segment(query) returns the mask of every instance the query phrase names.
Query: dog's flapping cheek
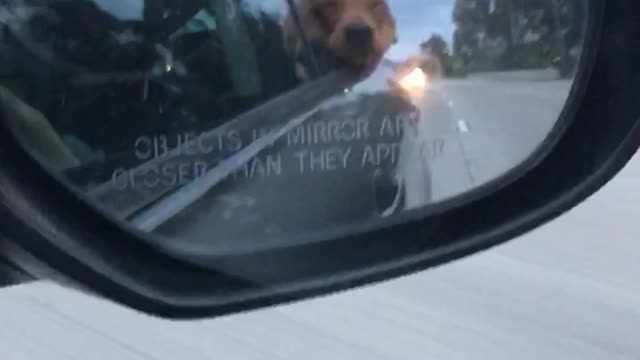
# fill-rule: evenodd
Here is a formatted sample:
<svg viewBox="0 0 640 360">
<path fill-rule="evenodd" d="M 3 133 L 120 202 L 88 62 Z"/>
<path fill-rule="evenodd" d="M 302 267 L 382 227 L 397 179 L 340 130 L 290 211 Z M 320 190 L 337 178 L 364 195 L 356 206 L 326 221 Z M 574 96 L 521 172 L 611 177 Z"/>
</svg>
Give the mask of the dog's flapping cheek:
<svg viewBox="0 0 640 360">
<path fill-rule="evenodd" d="M 370 6 L 372 6 L 372 17 L 376 27 L 374 47 L 376 51 L 380 54 L 386 53 L 392 45 L 396 43 L 397 39 L 397 35 L 395 19 L 386 1 L 378 0 L 370 0 Z"/>
<path fill-rule="evenodd" d="M 397 42 L 397 33 L 395 19 L 391 14 L 387 4 L 386 3 L 377 8 L 375 15 L 378 27 L 376 43 L 377 49 L 379 52 L 384 53 L 389 50 L 390 47 Z"/>
<path fill-rule="evenodd" d="M 324 73 L 336 66 L 333 55 L 329 50 L 328 39 L 339 13 L 339 8 L 332 6 L 340 2 L 332 0 L 297 0 L 296 5 L 296 15 L 300 22 L 298 27 L 292 13 L 288 14 L 283 24 L 283 29 L 285 48 L 291 59 L 295 61 L 298 78 L 302 80 L 310 79 L 311 74 Z M 305 40 L 303 40 L 301 32 L 304 34 Z"/>
<path fill-rule="evenodd" d="M 323 9 L 325 5 L 326 1 L 320 0 L 298 0 L 296 3 L 295 13 L 300 23 L 301 29 L 296 23 L 295 18 L 291 12 L 285 17 L 283 28 L 285 47 L 288 52 L 292 55 L 301 51 L 304 45 L 302 41 L 300 32 L 303 31 L 308 41 L 313 43 L 320 42 L 324 42 L 328 35 L 329 30 L 325 21 L 321 21 L 319 9 Z"/>
</svg>

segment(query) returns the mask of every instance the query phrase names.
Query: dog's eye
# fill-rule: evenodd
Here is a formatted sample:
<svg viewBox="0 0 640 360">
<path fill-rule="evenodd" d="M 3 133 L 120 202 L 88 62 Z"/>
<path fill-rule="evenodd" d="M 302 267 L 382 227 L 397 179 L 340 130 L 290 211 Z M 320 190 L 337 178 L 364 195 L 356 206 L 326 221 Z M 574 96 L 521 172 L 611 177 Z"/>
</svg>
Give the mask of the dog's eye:
<svg viewBox="0 0 640 360">
<path fill-rule="evenodd" d="M 334 1 L 329 1 L 324 3 L 322 3 L 313 9 L 314 15 L 323 20 L 329 20 L 334 18 L 338 12 L 339 8 L 338 2 Z"/>
<path fill-rule="evenodd" d="M 383 0 L 378 1 L 373 1 L 371 4 L 371 10 L 373 13 L 377 23 L 380 26 L 385 24 L 389 22 L 390 18 L 389 13 L 389 9 L 387 3 Z"/>
</svg>

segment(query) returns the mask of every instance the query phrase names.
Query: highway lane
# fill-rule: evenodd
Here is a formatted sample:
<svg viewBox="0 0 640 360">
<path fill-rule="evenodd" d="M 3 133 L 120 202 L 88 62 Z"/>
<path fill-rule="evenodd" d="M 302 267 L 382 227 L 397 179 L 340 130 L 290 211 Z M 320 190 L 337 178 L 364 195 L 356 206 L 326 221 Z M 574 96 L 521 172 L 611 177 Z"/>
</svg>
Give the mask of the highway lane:
<svg viewBox="0 0 640 360">
<path fill-rule="evenodd" d="M 434 201 L 454 196 L 494 179 L 518 165 L 530 155 L 548 135 L 557 121 L 565 105 L 571 86 L 571 81 L 501 81 L 478 79 L 470 80 L 446 80 L 434 84 L 434 91 L 448 107 L 446 126 L 433 129 L 431 125 L 435 119 L 431 112 L 425 111 L 423 132 L 427 135 L 435 133 L 444 134 L 445 150 L 442 156 L 431 159 Z"/>
</svg>

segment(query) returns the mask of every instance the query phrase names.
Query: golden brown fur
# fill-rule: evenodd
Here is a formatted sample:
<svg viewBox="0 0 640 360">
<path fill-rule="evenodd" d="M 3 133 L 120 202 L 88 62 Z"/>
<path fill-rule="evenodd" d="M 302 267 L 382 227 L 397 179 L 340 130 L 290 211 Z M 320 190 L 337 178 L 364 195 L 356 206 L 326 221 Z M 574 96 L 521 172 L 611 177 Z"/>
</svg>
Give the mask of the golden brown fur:
<svg viewBox="0 0 640 360">
<path fill-rule="evenodd" d="M 385 0 L 298 0 L 297 5 L 297 12 L 300 19 L 303 31 L 310 42 L 321 42 L 339 64 L 357 70 L 363 70 L 375 67 L 382 57 L 396 41 L 396 23 Z M 356 53 L 352 51 L 353 46 L 346 39 L 347 29 L 355 24 L 368 27 L 372 30 L 371 44 L 366 50 Z M 284 41 L 287 52 L 294 58 L 302 49 L 303 43 L 293 17 L 290 13 L 284 21 Z M 298 65 L 299 73 L 305 71 L 299 63 Z"/>
</svg>

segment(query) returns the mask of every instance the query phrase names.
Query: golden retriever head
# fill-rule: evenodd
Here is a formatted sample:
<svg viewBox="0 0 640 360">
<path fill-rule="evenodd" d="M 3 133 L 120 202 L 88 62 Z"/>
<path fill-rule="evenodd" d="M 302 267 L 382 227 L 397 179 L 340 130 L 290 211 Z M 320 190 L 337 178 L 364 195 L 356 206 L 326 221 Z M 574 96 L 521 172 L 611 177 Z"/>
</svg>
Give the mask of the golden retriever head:
<svg viewBox="0 0 640 360">
<path fill-rule="evenodd" d="M 302 30 L 309 41 L 316 42 L 321 41 L 338 62 L 349 67 L 357 69 L 365 69 L 375 66 L 388 50 L 396 41 L 396 26 L 395 21 L 385 0 L 299 0 L 297 4 L 297 14 L 300 20 Z M 298 29 L 291 13 L 284 24 L 285 45 L 290 54 L 297 54 L 302 45 Z"/>
</svg>

